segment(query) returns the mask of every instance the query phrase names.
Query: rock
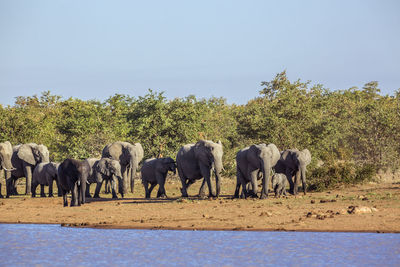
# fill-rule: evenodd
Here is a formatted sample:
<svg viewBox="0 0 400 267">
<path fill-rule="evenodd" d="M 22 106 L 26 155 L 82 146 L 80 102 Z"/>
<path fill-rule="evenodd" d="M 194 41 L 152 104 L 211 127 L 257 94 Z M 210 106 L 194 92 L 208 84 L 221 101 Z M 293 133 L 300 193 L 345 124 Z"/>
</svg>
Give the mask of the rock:
<svg viewBox="0 0 400 267">
<path fill-rule="evenodd" d="M 349 206 L 348 211 L 348 213 L 353 214 L 361 214 L 372 213 L 373 211 L 370 207 L 362 206 L 361 207 L 357 206 Z"/>
<path fill-rule="evenodd" d="M 316 218 L 317 216 L 317 214 L 315 212 L 311 211 L 312 212 L 308 212 L 306 215 L 307 218 Z"/>
<path fill-rule="evenodd" d="M 310 201 L 312 205 L 313 204 L 315 203 L 315 200 L 312 200 Z"/>
<path fill-rule="evenodd" d="M 348 213 L 348 210 L 346 209 L 341 209 L 338 213 L 342 215 L 344 215 Z"/>
<path fill-rule="evenodd" d="M 267 211 L 265 212 L 261 212 L 259 216 L 264 216 L 271 217 L 273 215 L 272 212 Z"/>
</svg>

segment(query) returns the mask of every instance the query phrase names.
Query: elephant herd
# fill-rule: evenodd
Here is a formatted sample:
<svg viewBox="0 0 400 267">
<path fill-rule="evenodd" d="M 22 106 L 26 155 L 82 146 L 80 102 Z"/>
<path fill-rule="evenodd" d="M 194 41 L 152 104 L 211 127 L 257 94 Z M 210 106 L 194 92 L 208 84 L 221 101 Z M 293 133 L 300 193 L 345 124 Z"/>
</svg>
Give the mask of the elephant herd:
<svg viewBox="0 0 400 267">
<path fill-rule="evenodd" d="M 102 158 L 89 158 L 84 160 L 66 159 L 62 163 L 49 162 L 49 152 L 46 146 L 33 143 L 12 146 L 10 142 L 0 143 L 0 170 L 5 170 L 6 190 L 6 197 L 16 194 L 16 180 L 22 177 L 26 177 L 26 187 L 25 194 L 31 194 L 35 198 L 37 185 L 40 185 L 40 196 L 45 197 L 44 186 L 49 186 L 49 196 L 53 196 L 53 182 L 55 181 L 58 188 L 58 196 L 63 196 L 63 205 L 68 206 L 67 193 L 71 193 L 72 197 L 70 206 L 78 206 L 85 203 L 87 197 L 91 197 L 89 188 L 91 184 L 96 183 L 96 188 L 93 197 L 98 199 L 100 190 L 104 181 L 106 182 L 106 192 L 111 191 L 113 198 L 117 198 L 117 192 L 123 197 L 128 193 L 128 188 L 133 194 L 134 188 L 134 177 L 144 154 L 143 148 L 140 143 L 116 142 L 106 145 L 102 152 Z M 271 172 L 274 173 L 271 180 L 273 189 L 276 197 L 286 194 L 286 185 L 289 181 L 289 192 L 297 195 L 298 185 L 301 179 L 304 194 L 306 194 L 306 167 L 311 161 L 311 153 L 306 149 L 300 151 L 296 149 L 290 149 L 280 152 L 274 144 L 257 144 L 241 149 L 236 156 L 237 168 L 235 198 L 258 197 L 258 179 L 262 184 L 260 199 L 267 198 Z M 154 186 L 159 185 L 157 197 L 166 197 L 165 182 L 168 172 L 178 173 L 182 185 L 181 190 L 182 197 L 188 197 L 187 189 L 197 180 L 203 179 L 198 195 L 204 198 L 206 183 L 209 197 L 219 197 L 221 190 L 221 180 L 223 147 L 220 141 L 216 143 L 208 140 L 201 140 L 194 144 L 187 144 L 181 147 L 176 156 L 176 161 L 171 158 L 153 158 L 144 160 L 141 169 L 141 177 L 145 192 L 145 197 L 149 199 Z M 212 173 L 215 177 L 215 192 L 211 181 Z M 2 197 L 0 183 L 0 197 Z"/>
</svg>

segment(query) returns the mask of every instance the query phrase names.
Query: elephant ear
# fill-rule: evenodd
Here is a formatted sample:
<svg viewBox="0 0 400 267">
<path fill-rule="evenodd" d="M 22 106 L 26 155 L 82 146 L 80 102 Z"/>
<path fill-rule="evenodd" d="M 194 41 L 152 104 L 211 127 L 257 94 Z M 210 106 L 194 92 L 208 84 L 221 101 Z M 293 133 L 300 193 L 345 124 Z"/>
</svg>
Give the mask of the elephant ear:
<svg viewBox="0 0 400 267">
<path fill-rule="evenodd" d="M 142 160 L 144 155 L 144 151 L 142 145 L 139 143 L 135 143 L 134 145 L 136 149 L 135 148 L 136 154 L 136 158 L 137 156 L 138 163 Z"/>
<path fill-rule="evenodd" d="M 96 167 L 96 171 L 104 175 L 109 176 L 110 176 L 109 165 L 110 162 L 107 160 L 105 159 L 103 159 L 99 161 Z"/>
<path fill-rule="evenodd" d="M 8 154 L 12 154 L 12 149 L 13 151 L 11 143 L 9 141 L 5 141 L 1 147 L 0 145 L 0 150 L 4 145 L 5 152 Z"/>
<path fill-rule="evenodd" d="M 269 144 L 267 145 L 269 146 L 267 146 L 270 151 L 271 161 L 271 162 L 273 166 L 277 163 L 281 156 L 281 154 L 275 144 L 271 143 Z"/>
<path fill-rule="evenodd" d="M 303 160 L 305 164 L 306 165 L 310 164 L 311 160 L 311 154 L 309 150 L 307 149 L 305 149 L 301 151 L 301 155 L 302 153 Z"/>
<path fill-rule="evenodd" d="M 32 148 L 31 146 L 27 144 L 24 144 L 20 146 L 17 153 L 18 158 L 19 158 L 24 161 L 32 165 L 36 165 L 36 161 L 34 156 L 33 153 Z"/>
<path fill-rule="evenodd" d="M 166 157 L 168 158 L 164 158 L 162 159 L 162 163 L 164 170 L 164 172 L 167 172 L 170 168 L 171 166 L 175 166 L 175 161 L 170 157 Z"/>
<path fill-rule="evenodd" d="M 49 152 L 46 146 L 42 144 L 39 145 L 35 146 L 34 145 L 33 150 L 35 155 L 38 155 L 37 161 L 40 162 L 49 162 Z"/>
</svg>

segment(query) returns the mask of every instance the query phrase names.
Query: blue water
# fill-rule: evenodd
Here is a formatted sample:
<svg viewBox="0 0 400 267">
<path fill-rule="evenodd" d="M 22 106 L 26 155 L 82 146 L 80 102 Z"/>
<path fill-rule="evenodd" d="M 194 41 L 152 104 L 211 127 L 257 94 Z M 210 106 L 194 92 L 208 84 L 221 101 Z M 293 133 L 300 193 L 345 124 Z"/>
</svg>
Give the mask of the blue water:
<svg viewBox="0 0 400 267">
<path fill-rule="evenodd" d="M 279 232 L 212 231 L 137 230 L 93 229 L 69 228 L 57 225 L 19 224 L 0 224 L 0 266 L 98 266 L 102 265 L 123 266 L 264 266 L 268 265 L 297 266 L 400 266 L 400 234 L 350 233 Z"/>
</svg>

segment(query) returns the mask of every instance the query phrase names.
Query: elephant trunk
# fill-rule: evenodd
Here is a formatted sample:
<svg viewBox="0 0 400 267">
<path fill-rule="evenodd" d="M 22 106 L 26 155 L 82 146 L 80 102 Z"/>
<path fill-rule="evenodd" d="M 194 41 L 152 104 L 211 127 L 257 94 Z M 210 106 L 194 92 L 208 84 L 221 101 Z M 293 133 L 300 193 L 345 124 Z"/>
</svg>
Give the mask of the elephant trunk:
<svg viewBox="0 0 400 267">
<path fill-rule="evenodd" d="M 8 155 L 3 158 L 1 158 L 1 162 L 0 167 L 4 169 L 6 171 L 11 171 L 16 170 L 16 167 L 15 169 L 11 162 L 11 156 L 8 156 Z"/>
<path fill-rule="evenodd" d="M 86 189 L 87 183 L 86 181 L 82 181 L 80 185 L 80 189 L 79 187 L 80 193 L 80 201 L 81 203 L 79 204 L 85 204 L 86 193 Z"/>
<path fill-rule="evenodd" d="M 262 181 L 262 190 L 260 198 L 267 198 L 268 196 L 268 189 L 269 185 L 271 168 L 269 163 L 267 160 L 263 160 L 262 169 L 263 180 Z"/>
<path fill-rule="evenodd" d="M 220 193 L 221 181 L 221 174 L 223 167 L 222 162 L 223 161 L 219 159 L 214 162 L 214 170 L 216 182 L 216 196 L 218 197 Z"/>
<path fill-rule="evenodd" d="M 306 167 L 304 166 L 300 166 L 300 172 L 302 184 L 304 195 L 306 195 Z"/>
<path fill-rule="evenodd" d="M 132 159 L 130 163 L 130 185 L 131 193 L 135 192 L 134 191 L 134 180 L 136 173 L 136 172 L 138 165 L 135 161 L 135 159 Z"/>
</svg>

